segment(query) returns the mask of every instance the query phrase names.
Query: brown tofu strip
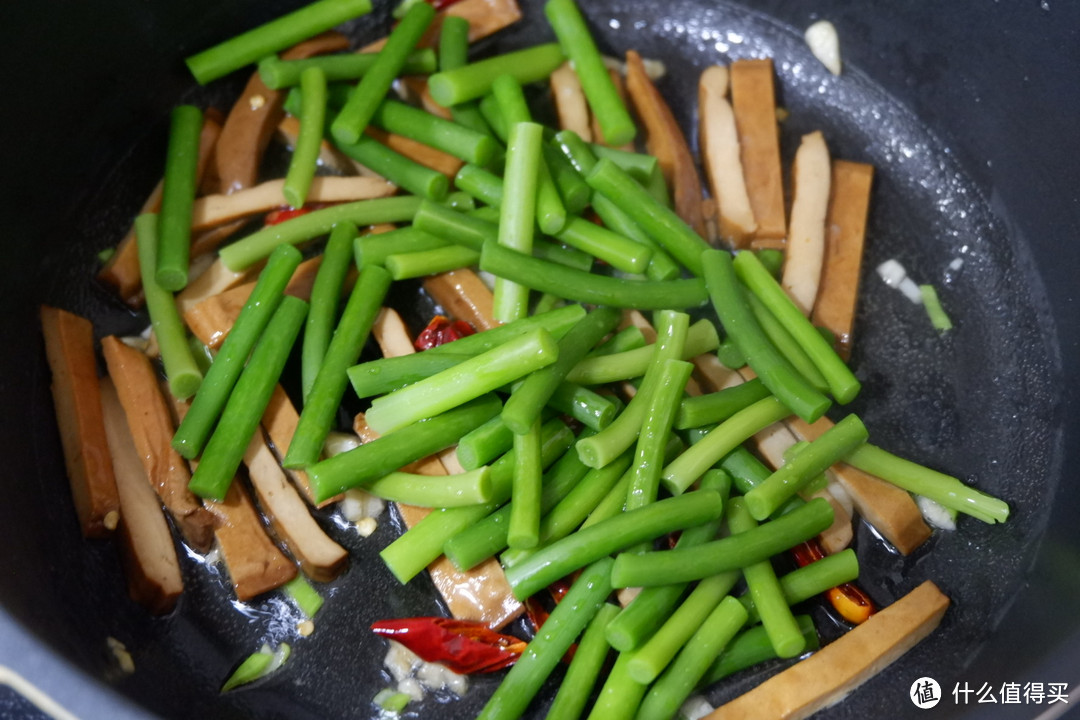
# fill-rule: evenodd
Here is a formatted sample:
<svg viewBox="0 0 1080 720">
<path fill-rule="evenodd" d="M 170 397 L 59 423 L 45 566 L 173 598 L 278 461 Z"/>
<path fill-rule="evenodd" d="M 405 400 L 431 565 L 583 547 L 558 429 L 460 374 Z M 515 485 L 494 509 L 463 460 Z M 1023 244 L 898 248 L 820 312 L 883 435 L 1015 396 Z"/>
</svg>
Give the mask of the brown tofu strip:
<svg viewBox="0 0 1080 720">
<path fill-rule="evenodd" d="M 249 282 L 205 299 L 183 312 L 184 321 L 195 336 L 204 344 L 214 350 L 220 347 L 255 286 L 255 282 Z M 321 255 L 302 262 L 297 268 L 285 289 L 285 293 L 305 300 L 309 299 L 312 286 L 321 260 Z"/>
<path fill-rule="evenodd" d="M 866 164 L 838 160 L 833 162 L 831 190 L 826 226 L 825 254 L 820 287 L 811 317 L 814 324 L 828 328 L 836 337 L 839 353 L 846 359 L 850 356 L 862 263 L 863 251 L 874 168 Z"/>
<path fill-rule="evenodd" d="M 284 94 L 270 89 L 264 84 L 257 71 L 252 75 L 243 92 L 230 111 L 221 133 L 216 152 L 216 168 L 220 183 L 220 191 L 229 194 L 256 184 L 263 154 L 283 115 Z M 281 54 L 282 59 L 302 59 L 322 54 L 346 50 L 349 45 L 348 38 L 336 31 L 329 31 L 302 42 Z"/>
<path fill-rule="evenodd" d="M 648 76 L 640 55 L 632 50 L 626 53 L 627 72 L 626 87 L 633 105 L 646 130 L 648 149 L 658 160 L 673 197 L 675 211 L 700 237 L 707 237 L 702 208 L 703 194 L 693 155 L 679 126 L 667 104 Z"/>
<path fill-rule="evenodd" d="M 109 372 L 118 393 L 136 447 L 151 485 L 157 492 L 187 542 L 200 553 L 208 550 L 213 540 L 214 518 L 188 488 L 190 474 L 186 461 L 170 446 L 175 429 L 170 410 L 159 388 L 157 374 L 146 356 L 125 344 L 113 335 L 102 339 L 102 346 Z"/>
<path fill-rule="evenodd" d="M 132 226 L 118 244 L 115 253 L 103 266 L 98 274 L 98 279 L 114 288 L 121 300 L 134 307 L 142 306 L 141 287 L 141 276 L 139 268 L 134 226 Z M 208 111 L 200 135 L 196 176 L 198 182 L 205 176 L 223 126 Z M 155 187 L 143 205 L 139 214 L 158 212 L 160 208 L 164 185 L 163 179 Z"/>
<path fill-rule="evenodd" d="M 781 282 L 784 289 L 804 315 L 809 316 L 818 293 L 825 253 L 825 229 L 831 174 L 831 164 L 828 148 L 820 130 L 803 136 L 797 151 L 793 167 L 794 190 L 785 260 Z"/>
<path fill-rule="evenodd" d="M 288 480 L 277 459 L 266 443 L 261 433 L 257 433 L 249 445 L 244 458 L 252 485 L 261 508 L 278 538 L 297 560 L 306 575 L 316 581 L 325 582 L 335 578 L 345 567 L 348 560 L 347 551 L 328 536 L 311 515 L 307 505 L 296 489 Z"/>
<path fill-rule="evenodd" d="M 463 17 L 470 22 L 469 42 L 473 43 L 498 31 L 520 19 L 521 12 L 515 0 L 461 0 L 440 11 L 417 45 L 419 47 L 434 47 L 437 42 L 442 23 L 442 17 L 451 16 Z M 377 52 L 385 43 L 387 38 L 382 38 L 363 47 L 359 52 Z"/>
<path fill-rule="evenodd" d="M 891 664 L 933 631 L 939 624 L 951 601 L 930 581 L 926 581 L 892 604 L 809 657 L 774 676 L 749 692 L 722 706 L 707 716 L 708 720 L 755 720 L 772 719 L 799 720 L 838 701 Z"/>
<path fill-rule="evenodd" d="M 287 451 L 297 427 L 299 419 L 299 414 L 284 389 L 277 384 L 262 418 L 262 425 L 279 460 Z M 324 507 L 342 499 L 344 495 L 337 495 L 320 503 L 316 502 L 313 490 L 306 472 L 302 470 L 284 470 L 311 506 Z"/>
<path fill-rule="evenodd" d="M 206 299 L 218 295 L 247 282 L 261 270 L 262 263 L 238 272 L 228 270 L 220 260 L 215 260 L 207 270 L 194 279 L 181 291 L 175 297 L 178 309 L 182 314 L 187 312 Z"/>
<path fill-rule="evenodd" d="M 478 331 L 490 329 L 500 324 L 493 319 L 493 298 L 491 292 L 475 272 L 469 269 L 461 269 L 426 277 L 422 284 L 425 290 L 443 309 L 451 317 L 468 322 Z"/>
<path fill-rule="evenodd" d="M 720 237 L 736 248 L 745 248 L 757 228 L 744 177 L 734 113 L 730 104 L 726 98 L 729 72 L 724 66 L 711 66 L 702 73 L 699 82 L 699 97 L 700 141 L 703 164 L 716 205 Z"/>
<path fill-rule="evenodd" d="M 203 230 L 255 214 L 265 213 L 288 204 L 283 196 L 284 179 L 270 181 L 226 195 L 219 194 L 202 197 L 195 201 L 192 213 L 192 231 Z M 385 197 L 393 194 L 396 188 L 388 183 L 365 177 L 348 177 L 318 176 L 313 178 L 307 198 L 307 202 L 318 203 L 348 202 Z"/>
<path fill-rule="evenodd" d="M 464 163 L 460 159 L 407 137 L 390 133 L 372 126 L 366 129 L 365 133 L 392 150 L 419 164 L 452 178 Z"/>
<path fill-rule="evenodd" d="M 216 518 L 215 535 L 238 600 L 245 601 L 281 586 L 296 576 L 296 566 L 268 536 L 260 516 L 240 478 L 234 477 L 223 501 L 204 499 L 204 505 Z M 189 402 L 177 400 L 162 389 L 171 401 L 178 422 L 183 420 L 190 406 Z M 192 471 L 197 468 L 199 462 L 192 460 L 191 465 Z"/>
<path fill-rule="evenodd" d="M 907 555 L 920 546 L 931 536 L 931 529 L 924 520 L 916 504 L 909 493 L 889 483 L 841 462 L 831 469 L 831 474 L 847 491 L 860 515 L 865 519 L 902 554 Z M 824 417 L 810 425 L 796 417 L 788 419 L 788 427 L 802 440 L 812 441 L 834 425 L 829 419 Z"/>
<path fill-rule="evenodd" d="M 293 579 L 297 573 L 297 567 L 268 537 L 253 503 L 239 479 L 234 479 L 223 502 L 209 501 L 206 505 L 218 520 L 218 527 L 215 533 L 237 597 L 240 601 L 245 601 L 281 586 Z"/>
<path fill-rule="evenodd" d="M 735 60 L 730 69 L 732 104 L 739 136 L 742 163 L 747 189 L 757 226 L 755 238 L 781 239 L 786 236 L 785 210 L 772 61 L 768 59 Z"/>
<path fill-rule="evenodd" d="M 115 388 L 110 380 L 106 379 L 101 383 L 101 403 L 104 415 L 103 422 L 113 460 L 122 516 L 118 532 L 118 539 L 131 599 L 158 615 L 171 611 L 183 589 L 183 582 L 172 534 L 162 510 L 161 501 L 150 486 L 130 433 L 125 415 Z"/>
<path fill-rule="evenodd" d="M 573 131 L 585 142 L 592 142 L 593 138 L 589 108 L 577 75 L 568 61 L 555 70 L 550 77 L 550 85 L 560 128 Z"/>
<path fill-rule="evenodd" d="M 101 398 L 93 340 L 93 329 L 89 320 L 60 309 L 42 306 L 40 312 L 47 359 L 52 377 L 51 389 L 73 501 L 82 533 L 87 538 L 101 538 L 111 535 L 119 520 L 120 505 L 109 447 L 103 426 Z"/>
</svg>

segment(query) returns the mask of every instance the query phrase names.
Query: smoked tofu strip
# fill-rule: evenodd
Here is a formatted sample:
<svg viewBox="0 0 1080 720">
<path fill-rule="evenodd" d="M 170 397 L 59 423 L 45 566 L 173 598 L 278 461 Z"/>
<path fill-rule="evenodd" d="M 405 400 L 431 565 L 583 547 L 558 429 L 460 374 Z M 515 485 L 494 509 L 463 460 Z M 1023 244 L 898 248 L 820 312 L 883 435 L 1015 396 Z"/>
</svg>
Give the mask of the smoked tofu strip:
<svg viewBox="0 0 1080 720">
<path fill-rule="evenodd" d="M 757 228 L 744 177 L 734 113 L 726 97 L 729 77 L 727 67 L 713 65 L 703 72 L 699 81 L 700 144 L 703 164 L 716 207 L 720 237 L 737 249 L 747 247 Z"/>
<path fill-rule="evenodd" d="M 822 134 L 818 131 L 803 136 L 793 164 L 794 192 L 781 285 L 804 315 L 809 316 L 818 293 L 825 253 L 825 226 L 828 207 L 831 169 L 829 152 Z"/>
<path fill-rule="evenodd" d="M 423 288 L 444 310 L 447 314 L 458 320 L 463 320 L 469 323 L 478 331 L 490 329 L 498 325 L 493 316 L 493 298 L 491 292 L 476 273 L 466 268 L 429 276 L 423 280 Z"/>
<path fill-rule="evenodd" d="M 184 538 L 197 551 L 204 552 L 210 548 L 213 538 L 214 518 L 188 488 L 190 472 L 185 461 L 170 445 L 175 430 L 171 412 L 158 386 L 158 376 L 147 357 L 114 336 L 108 336 L 101 341 L 110 376 L 117 390 L 135 446 L 142 461 L 147 477 L 171 515 Z"/>
<path fill-rule="evenodd" d="M 453 156 L 407 137 L 387 132 L 378 128 L 369 126 L 364 132 L 392 150 L 421 165 L 453 178 L 465 162 Z"/>
<path fill-rule="evenodd" d="M 216 350 L 220 347 L 254 288 L 256 283 L 252 281 L 205 299 L 191 307 L 183 313 L 185 323 L 196 337 L 211 349 Z M 297 268 L 285 289 L 285 293 L 308 301 L 321 259 L 321 255 L 302 262 Z"/>
<path fill-rule="evenodd" d="M 515 0 L 460 0 L 439 11 L 431 25 L 417 44 L 417 47 L 433 47 L 437 42 L 443 18 L 447 16 L 462 17 L 469 21 L 469 42 L 473 43 L 496 32 L 521 19 L 521 12 Z M 363 47 L 359 52 L 377 52 L 385 43 L 387 38 L 382 38 Z"/>
<path fill-rule="evenodd" d="M 216 168 L 220 183 L 220 191 L 227 194 L 255 185 L 263 156 L 271 138 L 283 115 L 284 93 L 266 87 L 257 70 L 252 75 L 240 97 L 233 106 L 226 119 L 216 149 Z M 348 37 L 331 30 L 304 41 L 282 53 L 281 57 L 286 60 L 307 58 L 317 55 L 347 50 L 349 45 Z"/>
<path fill-rule="evenodd" d="M 555 70 L 550 77 L 550 85 L 560 128 L 573 131 L 585 142 L 592 142 L 593 138 L 590 120 L 589 108 L 577 75 L 568 61 Z"/>
<path fill-rule="evenodd" d="M 741 158 L 746 185 L 757 228 L 754 239 L 783 239 L 786 235 L 786 223 L 773 71 L 773 65 L 770 59 L 735 60 L 730 69 L 732 104 L 739 136 Z"/>
<path fill-rule="evenodd" d="M 242 602 L 284 585 L 297 575 L 297 567 L 268 537 L 256 508 L 239 479 L 234 479 L 223 502 L 209 501 L 205 504 L 218 520 L 218 526 L 215 533 L 237 597 Z"/>
<path fill-rule="evenodd" d="M 861 272 L 863 251 L 874 169 L 866 164 L 837 160 L 832 167 L 831 195 L 826 223 L 825 256 L 821 279 L 821 284 L 811 317 L 813 324 L 829 329 L 837 338 L 838 352 L 845 360 L 849 358 L 853 340 L 852 336 Z"/>
<path fill-rule="evenodd" d="M 194 202 L 192 213 L 192 231 L 201 231 L 253 215 L 265 213 L 288 204 L 282 195 L 285 179 L 268 181 L 227 195 L 219 194 L 204 196 Z M 395 187 L 387 182 L 365 177 L 316 176 L 312 181 L 306 202 L 318 203 L 349 202 L 386 197 L 395 193 Z"/>
<path fill-rule="evenodd" d="M 252 485 L 261 508 L 278 538 L 296 559 L 304 573 L 312 579 L 321 582 L 332 580 L 345 568 L 348 560 L 347 551 L 328 536 L 311 515 L 305 502 L 286 476 L 277 459 L 266 443 L 261 433 L 256 433 L 248 446 L 244 459 Z"/>
<path fill-rule="evenodd" d="M 774 676 L 749 692 L 722 706 L 707 716 L 707 720 L 799 720 L 835 703 L 891 664 L 933 631 L 939 624 L 951 601 L 930 581 L 926 581 L 906 595 L 809 657 Z"/>
<path fill-rule="evenodd" d="M 101 399 L 91 323 L 86 319 L 63 310 L 42 305 L 40 312 L 47 359 L 52 377 L 51 388 L 70 487 L 77 517 L 84 537 L 99 538 L 110 536 L 117 525 L 120 507 L 113 467 L 103 423 Z"/>
<path fill-rule="evenodd" d="M 160 500 L 148 483 L 115 388 L 107 378 L 101 383 L 100 394 L 104 417 L 104 427 L 113 461 L 122 516 L 118 530 L 118 539 L 131 598 L 157 615 L 172 611 L 183 588 L 183 582 L 172 534 L 162 509 Z"/>
<path fill-rule="evenodd" d="M 247 282 L 253 277 L 255 267 L 261 269 L 261 263 L 237 272 L 228 270 L 220 260 L 215 260 L 207 270 L 189 283 L 186 287 L 175 296 L 177 307 L 180 313 L 184 314 L 203 301 L 213 296 L 218 295 Z"/>
<path fill-rule="evenodd" d="M 649 78 L 640 55 L 633 50 L 626 53 L 627 72 L 626 85 L 630 99 L 647 133 L 647 146 L 651 154 L 656 156 L 671 191 L 676 214 L 700 236 L 707 237 L 702 207 L 703 195 L 693 156 L 679 126 L 666 102 Z"/>
</svg>

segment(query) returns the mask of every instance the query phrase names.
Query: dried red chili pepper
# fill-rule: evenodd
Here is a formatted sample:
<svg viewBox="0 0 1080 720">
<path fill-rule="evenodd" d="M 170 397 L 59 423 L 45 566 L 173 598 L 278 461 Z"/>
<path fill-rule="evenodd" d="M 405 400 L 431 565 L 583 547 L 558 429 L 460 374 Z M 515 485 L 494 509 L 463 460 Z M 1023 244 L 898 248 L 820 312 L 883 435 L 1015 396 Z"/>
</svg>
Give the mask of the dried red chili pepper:
<svg viewBox="0 0 1080 720">
<path fill-rule="evenodd" d="M 425 661 L 442 663 L 458 674 L 469 674 L 493 672 L 513 665 L 528 644 L 516 637 L 498 633 L 479 622 L 440 617 L 415 617 L 411 618 L 385 620 L 374 623 L 371 628 L 375 633 L 399 642 Z"/>
<path fill-rule="evenodd" d="M 296 208 L 287 207 L 280 209 L 271 211 L 267 213 L 264 219 L 264 225 L 269 226 L 276 225 L 291 219 L 307 214 L 312 211 L 310 207 Z"/>
<path fill-rule="evenodd" d="M 417 336 L 414 345 L 418 351 L 426 350 L 476 333 L 475 329 L 468 323 L 462 320 L 452 321 L 441 315 L 435 315 L 427 327 Z"/>
<path fill-rule="evenodd" d="M 860 624 L 869 618 L 877 609 L 872 600 L 863 590 L 853 583 L 844 583 L 828 590 L 825 594 L 830 603 L 845 620 L 854 624 Z M 791 551 L 796 562 L 801 568 L 825 557 L 825 553 L 819 542 L 815 539 L 796 545 Z"/>
</svg>

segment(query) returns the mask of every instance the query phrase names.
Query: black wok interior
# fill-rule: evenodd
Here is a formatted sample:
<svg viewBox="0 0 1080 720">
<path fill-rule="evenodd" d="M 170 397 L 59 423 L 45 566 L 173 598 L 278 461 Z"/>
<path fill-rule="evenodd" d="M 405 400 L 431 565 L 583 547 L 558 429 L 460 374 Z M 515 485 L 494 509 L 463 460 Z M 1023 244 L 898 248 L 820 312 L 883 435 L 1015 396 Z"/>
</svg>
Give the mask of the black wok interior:
<svg viewBox="0 0 1080 720">
<path fill-rule="evenodd" d="M 776 58 L 781 101 L 791 114 L 782 131 L 785 153 L 793 153 L 800 133 L 822 128 L 834 155 L 878 167 L 853 364 L 866 389 L 852 407 L 866 422 L 876 443 L 963 478 L 1011 503 L 1010 522 L 993 528 L 965 517 L 956 533 L 939 533 L 913 557 L 899 558 L 861 524 L 857 541 L 867 589 L 883 604 L 930 577 L 955 601 L 939 632 L 823 718 L 908 717 L 920 713 L 906 698 L 912 681 L 928 674 L 949 690 L 958 683 L 1080 682 L 1080 625 L 1075 598 L 1080 590 L 1080 495 L 1071 470 L 1080 464 L 1077 281 L 1080 226 L 1076 74 L 1080 67 L 1080 6 L 1063 3 L 885 3 L 678 0 L 662 3 L 580 0 L 604 50 L 618 54 L 629 48 L 666 61 L 669 74 L 658 84 L 693 140 L 697 73 L 711 62 L 769 55 Z M 353 552 L 349 572 L 323 590 L 327 600 L 312 637 L 296 641 L 289 665 L 269 680 L 222 697 L 216 690 L 234 665 L 266 639 L 294 641 L 291 609 L 276 597 L 235 607 L 222 573 L 184 556 L 186 592 L 176 613 L 153 619 L 128 600 L 117 557 L 109 543 L 84 543 L 74 526 L 35 308 L 45 301 L 92 317 L 100 334 L 138 332 L 145 324 L 92 281 L 97 252 L 114 244 L 161 173 L 167 112 L 180 100 L 225 107 L 247 77 L 243 71 L 208 89 L 197 89 L 181 63 L 183 56 L 282 13 L 298 3 L 279 0 L 90 3 L 58 0 L 48 6 L 9 1 L 0 15 L 0 55 L 10 72 L 2 164 L 6 257 L 0 268 L 0 447 L 7 462 L 0 511 L 0 618 L 30 631 L 44 648 L 103 685 L 92 705 L 68 708 L 83 718 L 110 717 L 111 688 L 163 717 L 375 717 L 371 697 L 388 682 L 381 670 L 382 644 L 366 628 L 376 618 L 439 612 L 433 589 L 425 577 L 402 587 L 380 566 L 377 553 L 397 532 L 387 522 L 367 541 L 328 525 Z M 936 284 L 957 328 L 943 337 L 932 331 L 923 311 L 880 282 L 872 267 L 893 256 L 918 280 Z M 830 19 L 839 30 L 847 70 L 835 80 L 810 56 L 800 31 L 818 17 Z M 458 702 L 439 695 L 412 708 L 421 717 L 474 717 L 499 678 L 487 677 Z M 520 46 L 550 36 L 538 2 L 525 2 L 526 22 L 484 43 L 485 52 Z M 351 25 L 354 40 L 374 39 L 389 25 L 388 7 L 380 2 L 375 13 Z M 105 649 L 107 635 L 121 639 L 136 658 L 136 674 L 122 677 Z M 750 688 L 776 667 L 739 675 L 709 694 L 715 703 Z M 935 711 L 939 717 L 979 717 L 979 707 L 956 705 L 948 695 Z M 991 717 L 1032 717 L 1035 707 L 998 705 Z M 0 647 L 0 666 L 22 667 Z M 965 260 L 959 272 L 945 270 L 957 256 Z"/>
</svg>

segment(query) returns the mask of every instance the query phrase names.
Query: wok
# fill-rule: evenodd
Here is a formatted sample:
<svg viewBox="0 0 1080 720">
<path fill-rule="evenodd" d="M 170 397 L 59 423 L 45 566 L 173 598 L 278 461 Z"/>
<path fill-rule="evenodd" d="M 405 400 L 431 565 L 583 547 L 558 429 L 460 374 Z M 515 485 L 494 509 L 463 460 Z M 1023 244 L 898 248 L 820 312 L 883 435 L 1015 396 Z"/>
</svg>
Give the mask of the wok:
<svg viewBox="0 0 1080 720">
<path fill-rule="evenodd" d="M 1001 687 L 1006 682 L 1080 683 L 1080 496 L 1073 476 L 1080 463 L 1080 315 L 1075 306 L 1080 211 L 1077 133 L 1080 5 L 1058 2 L 849 3 L 842 0 L 748 2 L 585 0 L 584 10 L 604 49 L 617 54 L 632 46 L 669 64 L 660 86 L 693 139 L 696 72 L 711 62 L 768 54 L 776 57 L 781 101 L 792 113 L 782 132 L 789 155 L 800 132 L 821 127 L 835 156 L 872 163 L 878 168 L 853 364 L 866 389 L 855 405 L 878 444 L 969 480 L 1010 502 L 1013 513 L 1007 525 L 992 527 L 965 518 L 956 533 L 936 533 L 928 547 L 905 559 L 888 553 L 864 525 L 857 534 L 868 590 L 885 604 L 930 577 L 955 601 L 938 632 L 823 717 L 915 717 L 908 690 L 919 676 L 936 677 L 946 695 L 934 712 L 940 717 L 1034 717 L 1048 706 L 956 704 L 950 690 L 957 685 Z M 3 151 L 5 243 L 0 328 L 0 441 L 4 462 L 0 527 L 0 661 L 81 717 L 366 717 L 375 713 L 369 699 L 385 684 L 380 669 L 382 646 L 365 628 L 375 618 L 439 612 L 426 577 L 401 587 L 378 567 L 376 553 L 395 532 L 388 522 L 367 542 L 350 541 L 352 569 L 331 586 L 314 636 L 296 643 L 292 659 L 276 677 L 222 697 L 216 690 L 235 663 L 281 626 L 282 606 L 270 599 L 234 609 L 223 578 L 186 563 L 187 591 L 176 613 L 153 619 L 127 599 L 117 557 L 108 543 L 83 542 L 73 521 L 35 309 L 43 301 L 89 315 L 101 334 L 139 330 L 143 325 L 92 281 L 96 252 L 113 245 L 160 174 L 168 109 L 180 100 L 226 106 L 246 78 L 244 71 L 205 91 L 195 88 L 180 58 L 298 5 L 284 0 L 89 3 L 60 0 L 47 4 L 5 2 L 0 46 L 9 74 Z M 958 328 L 944 337 L 932 333 L 921 310 L 878 282 L 871 268 L 888 257 L 898 257 L 916 278 L 937 284 Z M 806 52 L 800 31 L 817 18 L 829 18 L 839 30 L 847 70 L 835 81 Z M 414 708 L 422 717 L 472 717 L 498 680 L 487 676 L 458 703 L 435 697 Z M 538 3 L 529 1 L 526 22 L 485 43 L 488 52 L 550 37 Z M 350 27 L 356 40 L 380 36 L 390 22 L 386 4 Z M 136 660 L 134 675 L 120 674 L 104 643 L 109 635 L 123 641 Z M 711 695 L 719 702 L 755 684 L 776 667 L 738 676 Z M 0 685 L 0 717 L 35 716 L 31 706 Z M 944 268 L 957 256 L 964 266 L 947 279 Z"/>
</svg>

